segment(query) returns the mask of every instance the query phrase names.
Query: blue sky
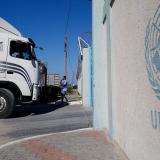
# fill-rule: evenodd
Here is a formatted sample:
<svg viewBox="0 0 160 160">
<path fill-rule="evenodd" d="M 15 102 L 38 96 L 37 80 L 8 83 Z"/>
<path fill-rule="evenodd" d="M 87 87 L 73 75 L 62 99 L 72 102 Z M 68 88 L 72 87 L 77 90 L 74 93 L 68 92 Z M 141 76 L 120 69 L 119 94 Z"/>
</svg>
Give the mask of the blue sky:
<svg viewBox="0 0 160 160">
<path fill-rule="evenodd" d="M 10 0 L 1 1 L 0 16 L 8 21 L 13 25 L 26 37 L 31 37 L 37 44 L 37 45 L 41 46 L 45 48 L 44 52 L 36 50 L 37 56 L 43 61 L 48 61 L 48 72 L 53 73 L 58 73 L 63 74 L 63 62 L 64 64 L 63 56 L 64 46 L 63 42 L 66 22 L 66 18 L 69 5 L 69 0 Z M 92 26 L 91 17 L 91 1 L 87 0 L 71 0 L 71 10 L 68 29 L 67 35 L 68 37 L 68 72 L 69 76 L 74 72 L 76 76 L 77 63 L 78 47 L 77 38 L 81 33 L 86 32 L 91 32 L 91 24 Z"/>
</svg>

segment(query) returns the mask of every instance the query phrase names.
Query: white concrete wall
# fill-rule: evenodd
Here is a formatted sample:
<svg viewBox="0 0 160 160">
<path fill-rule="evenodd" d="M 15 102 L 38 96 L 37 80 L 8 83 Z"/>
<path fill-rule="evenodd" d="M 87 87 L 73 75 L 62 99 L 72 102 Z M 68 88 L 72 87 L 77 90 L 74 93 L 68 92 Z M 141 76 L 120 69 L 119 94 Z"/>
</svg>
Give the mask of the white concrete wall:
<svg viewBox="0 0 160 160">
<path fill-rule="evenodd" d="M 90 78 L 89 65 L 89 61 L 88 48 L 83 48 L 83 53 L 82 68 L 82 102 L 84 107 L 90 107 Z"/>
<path fill-rule="evenodd" d="M 113 130 L 112 137 L 122 148 L 128 156 L 130 160 L 160 160 L 160 100 L 156 97 L 156 93 L 153 90 L 148 78 L 146 66 L 149 64 L 149 69 L 153 71 L 150 77 L 155 86 L 156 91 L 160 91 L 159 78 L 160 68 L 157 69 L 153 57 L 155 53 L 149 52 L 149 59 L 147 56 L 147 62 L 145 57 L 146 47 L 148 47 L 150 52 L 154 47 L 156 43 L 160 43 L 158 40 L 160 36 L 160 32 L 155 30 L 160 30 L 160 8 L 158 12 L 156 11 L 160 4 L 160 0 L 147 0 L 143 1 L 139 0 L 115 0 L 110 16 L 111 22 L 111 66 L 108 65 L 108 59 L 110 55 L 108 48 L 107 36 L 108 22 L 103 25 L 102 20 L 104 0 L 93 0 L 93 43 L 94 65 L 94 98 L 94 127 L 99 128 L 107 128 L 109 131 L 109 97 L 112 97 L 112 103 L 110 107 L 112 107 L 112 112 Z M 152 22 L 148 30 L 146 30 L 149 21 L 154 19 L 154 14 L 156 21 L 153 22 L 157 24 L 158 28 L 155 28 Z M 112 92 L 108 92 L 108 80 L 111 78 L 112 80 L 111 86 Z M 111 67 L 111 77 L 108 77 L 108 67 Z M 147 38 L 147 34 L 151 30 L 151 35 Z M 156 61 L 160 64 L 160 60 L 156 57 Z M 154 123 L 152 124 L 152 118 Z"/>
<path fill-rule="evenodd" d="M 114 120 L 113 118 L 114 126 L 114 137 L 118 142 L 127 154 L 131 160 L 160 160 L 160 130 L 152 128 L 151 114 L 151 110 L 155 110 L 160 113 L 160 100 L 157 99 L 149 81 L 146 68 L 145 49 L 145 45 L 146 29 L 151 17 L 152 19 L 156 11 L 160 2 L 159 0 L 147 0 L 143 1 L 139 0 L 117 0 L 114 5 L 112 9 L 111 17 L 112 23 L 112 72 L 113 96 L 112 94 Z M 152 39 L 150 43 L 151 47 L 154 40 Z M 160 16 L 158 22 L 160 25 Z M 156 33 L 157 38 L 160 36 Z M 160 15 L 160 9 L 159 11 L 159 17 Z"/>
<path fill-rule="evenodd" d="M 108 99 L 107 92 L 108 94 L 107 87 L 107 82 L 108 84 L 107 75 L 107 35 L 106 26 L 102 24 L 103 18 L 103 8 L 104 0 L 94 0 L 93 3 L 93 29 L 92 27 L 93 35 L 93 53 L 94 73 L 94 127 L 99 128 L 103 127 L 104 128 L 108 128 Z"/>
</svg>

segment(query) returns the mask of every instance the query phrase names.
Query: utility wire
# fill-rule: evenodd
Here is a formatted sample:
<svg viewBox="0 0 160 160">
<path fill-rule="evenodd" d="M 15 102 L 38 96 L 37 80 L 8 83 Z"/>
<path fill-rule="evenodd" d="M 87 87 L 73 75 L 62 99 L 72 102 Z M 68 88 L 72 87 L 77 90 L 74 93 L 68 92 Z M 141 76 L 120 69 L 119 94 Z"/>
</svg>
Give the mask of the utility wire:
<svg viewBox="0 0 160 160">
<path fill-rule="evenodd" d="M 68 48 L 67 50 L 68 46 L 68 40 L 67 35 L 69 23 L 71 10 L 71 2 L 73 1 L 69 0 L 68 0 L 69 4 L 68 2 L 68 9 L 66 15 L 66 22 L 64 30 L 64 75 L 67 76 L 67 56 L 68 58 L 67 52 Z"/>
<path fill-rule="evenodd" d="M 65 36 L 66 36 L 68 29 L 70 17 L 71 10 L 72 0 L 69 0 L 69 5 L 66 18 L 65 31 L 64 29 L 65 33 L 64 31 Z"/>
<path fill-rule="evenodd" d="M 71 63 L 71 51 L 69 45 L 68 48 L 68 52 L 69 50 L 70 54 L 68 54 L 68 68 L 69 72 L 67 73 L 71 73 L 71 72 L 73 69 L 73 67 Z"/>
</svg>

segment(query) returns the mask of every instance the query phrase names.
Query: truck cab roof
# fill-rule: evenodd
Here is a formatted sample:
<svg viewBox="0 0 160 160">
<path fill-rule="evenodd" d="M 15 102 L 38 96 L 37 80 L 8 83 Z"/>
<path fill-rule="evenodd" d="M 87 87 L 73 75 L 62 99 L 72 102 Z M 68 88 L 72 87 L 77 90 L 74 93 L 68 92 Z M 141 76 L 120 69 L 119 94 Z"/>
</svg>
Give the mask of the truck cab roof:
<svg viewBox="0 0 160 160">
<path fill-rule="evenodd" d="M 26 38 L 22 37 L 22 34 L 13 26 L 2 18 L 0 16 L 0 37 L 6 38 L 6 37 L 10 39 L 13 39 L 22 41 L 27 42 L 29 41 L 28 38 Z"/>
<path fill-rule="evenodd" d="M 18 40 L 24 42 L 29 42 L 28 38 L 23 37 L 14 35 L 12 34 L 5 33 L 1 32 L 3 33 L 0 32 L 0 38 L 4 39 L 8 38 L 6 39 Z"/>
<path fill-rule="evenodd" d="M 1 17 L 0 18 L 0 34 L 2 32 L 3 33 L 10 34 L 18 36 L 22 36 L 22 35 L 16 28 Z"/>
</svg>

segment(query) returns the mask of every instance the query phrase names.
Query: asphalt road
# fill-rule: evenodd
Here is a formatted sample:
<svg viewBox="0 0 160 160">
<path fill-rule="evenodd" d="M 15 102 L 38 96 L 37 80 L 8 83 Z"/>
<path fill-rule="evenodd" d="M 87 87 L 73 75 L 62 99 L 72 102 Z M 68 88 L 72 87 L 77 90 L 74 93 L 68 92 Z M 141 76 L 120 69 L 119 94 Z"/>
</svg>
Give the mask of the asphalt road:
<svg viewBox="0 0 160 160">
<path fill-rule="evenodd" d="M 32 136 L 57 132 L 61 132 L 90 127 L 92 126 L 92 115 L 91 111 L 87 110 L 87 111 L 83 109 L 81 105 L 62 105 L 59 103 L 55 104 L 51 103 L 52 104 L 36 104 L 32 105 L 30 104 L 26 104 L 22 106 L 17 106 L 15 112 L 11 118 L 5 119 L 0 119 L 0 145 L 4 144 L 11 141 Z"/>
</svg>

